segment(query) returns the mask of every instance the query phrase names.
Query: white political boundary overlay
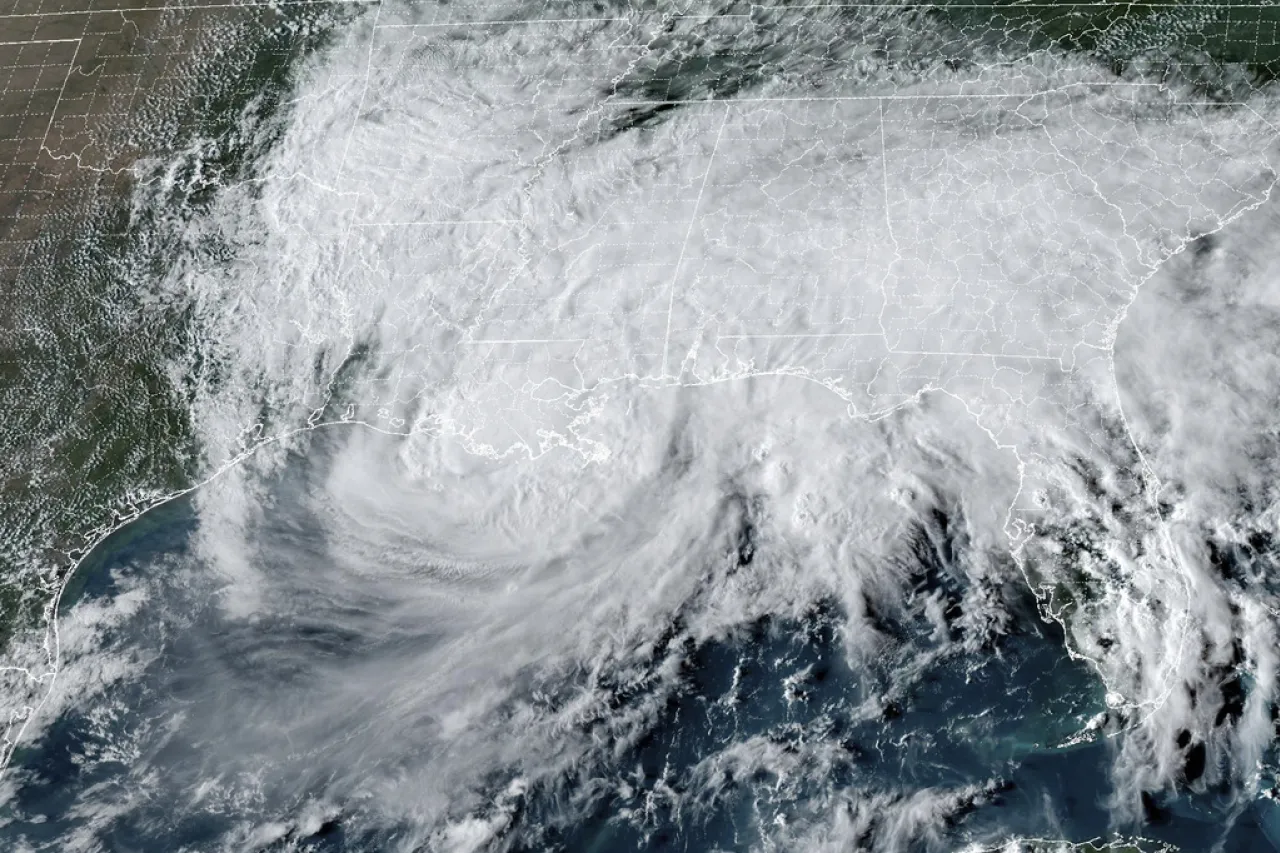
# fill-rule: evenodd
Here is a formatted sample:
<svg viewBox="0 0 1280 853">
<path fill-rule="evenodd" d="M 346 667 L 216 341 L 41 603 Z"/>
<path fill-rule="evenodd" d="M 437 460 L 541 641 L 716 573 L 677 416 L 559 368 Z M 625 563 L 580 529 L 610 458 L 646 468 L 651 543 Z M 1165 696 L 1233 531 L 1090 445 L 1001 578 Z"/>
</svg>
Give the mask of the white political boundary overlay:
<svg viewBox="0 0 1280 853">
<path fill-rule="evenodd" d="M 186 489 L 161 495 L 139 494 L 127 497 L 118 513 L 116 523 L 86 535 L 89 543 L 80 553 L 72 553 L 74 560 L 46 609 L 48 624 L 42 646 L 48 662 L 48 670 L 38 674 L 23 666 L 0 666 L 0 675 L 20 672 L 30 686 L 39 685 L 45 689 L 35 705 L 26 705 L 10 713 L 0 751 L 0 779 L 4 778 L 15 750 L 32 720 L 36 718 L 50 697 L 61 665 L 61 648 L 57 612 L 61 598 L 68 584 L 84 562 L 112 535 L 147 513 L 169 502 L 194 493 L 255 456 L 258 452 L 313 430 L 332 427 L 357 426 L 392 436 L 408 436 L 412 431 L 387 426 L 376 421 L 364 421 L 352 417 L 323 421 L 317 418 L 323 409 L 318 409 L 306 425 L 255 441 L 251 446 L 233 455 L 208 476 Z M 506 26 L 528 23 L 563 24 L 578 21 L 598 22 L 604 19 L 549 18 L 526 21 L 501 20 L 469 22 L 462 21 L 433 24 L 379 24 L 377 18 L 381 13 L 382 0 L 272 0 L 265 2 L 248 1 L 243 3 L 189 4 L 166 4 L 157 6 L 115 7 L 73 12 L 62 11 L 9 14 L 0 14 L 0 18 L 51 18 L 66 15 L 165 10 L 173 11 L 224 8 L 233 9 L 242 7 L 329 4 L 373 5 L 375 9 L 374 29 L 452 27 L 501 25 Z M 1024 484 L 1027 464 L 1016 445 L 1002 442 L 992 429 L 982 423 L 980 412 L 974 412 L 968 401 L 945 389 L 927 387 L 916 392 L 911 398 L 877 411 L 859 412 L 850 407 L 850 417 L 871 420 L 883 418 L 904 407 L 914 404 L 927 393 L 936 392 L 952 397 L 962 404 L 979 427 L 987 434 L 998 449 L 1009 451 L 1017 462 L 1020 479 Z M 1015 507 L 1012 503 L 1006 513 L 1006 534 L 1009 538 L 1011 552 L 1025 576 L 1022 548 L 1032 531 L 1028 524 L 1014 517 Z M 933 4 L 899 3 L 816 3 L 799 6 L 761 5 L 752 8 L 782 10 L 794 12 L 810 9 L 852 8 L 919 8 Z M 465 341 L 464 346 L 580 344 L 587 341 L 581 338 L 514 338 Z M 1021 3 L 1012 7 L 1006 4 L 988 3 L 963 4 L 963 8 L 1019 9 L 1031 7 L 1088 7 L 1113 5 L 1105 2 Z M 757 99 L 757 102 L 773 101 L 858 100 L 874 101 L 882 107 L 887 102 L 925 99 L 929 96 L 887 96 L 849 98 Z M 1236 219 L 1266 203 L 1280 178 L 1279 177 L 1256 202 L 1220 221 L 1217 227 L 1200 232 L 1196 236 L 1219 232 Z M 1125 419 L 1124 425 L 1135 453 L 1141 459 L 1149 499 L 1158 491 L 1159 485 Z M 394 223 L 398 225 L 425 225 L 470 222 L 477 224 L 517 224 L 521 220 L 416 220 Z M 1108 390 L 1114 394 L 1117 410 L 1123 415 L 1115 375 L 1113 333 L 1110 346 L 1105 353 L 1112 380 Z M 1225 3 L 1203 3 L 1196 7 L 1230 9 L 1271 8 L 1280 4 L 1272 3 L 1243 4 Z M 1114 324 L 1117 330 L 1144 283 L 1160 270 L 1158 264 L 1140 281 L 1135 284 L 1131 298 Z M 981 353 L 963 353 L 967 356 L 997 360 L 1026 360 L 1028 356 L 1009 356 Z M 1105 683 L 1105 677 L 1097 662 L 1073 649 L 1068 641 L 1068 653 L 1091 664 Z M 997 95 L 940 95 L 934 97 L 952 99 L 963 97 L 1007 99 L 1014 96 L 1006 93 Z M 372 66 L 376 38 L 371 39 L 365 80 L 366 91 Z M 1188 238 L 1161 259 L 1160 265 L 1174 257 L 1192 241 Z M 718 336 L 723 339 L 768 339 L 767 335 L 727 335 Z M 1159 85 L 1155 84 L 1107 83 L 1081 84 L 1096 87 L 1107 86 Z M 393 223 L 359 222 L 351 224 L 350 229 Z M 845 335 L 835 333 L 798 336 L 812 339 Z M 1159 710 L 1158 702 L 1142 709 L 1149 715 Z M 694 385 L 703 383 L 664 382 L 655 385 Z M 748 378 L 771 373 L 752 373 L 728 379 Z M 1124 699 L 1113 695 L 1116 705 L 1128 704 Z M 1042 95 L 1062 90 L 1046 89 L 1032 95 Z M 737 104 L 750 103 L 750 99 L 721 102 Z M 1184 569 L 1180 577 L 1185 589 L 1187 581 Z M 1160 526 L 1167 539 L 1167 525 L 1162 522 Z M 619 376 L 616 382 L 639 377 Z M 1169 685 L 1160 701 L 1167 697 L 1172 689 Z M 715 101 L 698 101 L 697 104 L 711 105 Z M 840 393 L 826 383 L 821 383 L 834 393 Z M 1196 102 L 1185 102 L 1179 106 L 1195 106 Z M 74 60 L 68 70 L 68 76 L 74 67 Z M 1214 106 L 1225 106 L 1218 101 Z M 690 104 L 695 102 L 668 102 Z"/>
<path fill-rule="evenodd" d="M 1018 500 L 1025 496 L 1029 463 L 1023 448 L 1001 437 L 985 416 L 991 409 L 970 396 L 931 382 L 888 405 L 860 409 L 836 383 L 818 379 L 800 364 L 769 370 L 750 368 L 708 381 L 682 381 L 685 371 L 672 372 L 670 350 L 677 286 L 693 232 L 701 217 L 704 194 L 718 155 L 730 111 L 757 105 L 856 103 L 874 104 L 879 112 L 879 135 L 883 146 L 885 138 L 884 110 L 887 103 L 1032 100 L 1077 89 L 1168 89 L 1160 83 L 1088 81 L 1020 92 L 862 95 L 699 99 L 607 100 L 598 110 L 674 104 L 699 109 L 725 109 L 714 133 L 710 153 L 691 203 L 693 208 L 680 242 L 669 287 L 660 367 L 657 372 L 621 372 L 593 377 L 591 391 L 613 382 L 637 382 L 647 387 L 694 386 L 762 376 L 784 375 L 817 381 L 849 403 L 849 417 L 871 421 L 882 419 L 935 391 L 957 400 L 998 449 L 1010 452 L 1017 464 L 1021 486 L 1005 514 L 1005 530 L 1011 553 L 1030 588 L 1040 596 L 1027 574 L 1024 546 L 1035 530 L 1033 523 L 1018 517 Z M 1076 371 L 1081 346 L 1102 355 L 1110 380 L 1104 388 L 1084 379 L 1086 386 L 1111 397 L 1142 469 L 1140 474 L 1151 509 L 1162 485 L 1142 452 L 1124 412 L 1115 375 L 1114 350 L 1116 334 L 1145 283 L 1195 239 L 1221 231 L 1237 219 L 1266 203 L 1280 179 L 1272 169 L 1272 182 L 1262 193 L 1226 212 L 1214 211 L 1216 224 L 1182 236 L 1152 259 L 1138 259 L 1143 273 L 1130 281 L 1128 297 L 1115 315 L 1102 342 L 1077 342 L 1068 357 L 1029 353 L 1014 355 L 975 350 L 901 349 L 886 345 L 884 355 L 972 359 L 1016 365 L 1039 361 L 1054 364 L 1066 376 Z M 495 337 L 471 337 L 471 329 L 459 347 L 496 349 L 565 347 L 573 351 L 592 341 L 592 337 L 535 334 Z M 1158 698 L 1135 703 L 1114 690 L 1099 662 L 1073 648 L 1068 630 L 1067 653 L 1090 664 L 1108 689 L 1109 705 L 1140 711 L 1145 720 L 1161 708 L 1174 688 L 1175 662 L 1164 669 L 1162 690 Z M 546 17 L 522 20 L 447 21 L 409 24 L 375 24 L 375 30 L 426 30 L 476 27 L 597 23 L 603 19 Z M 887 337 L 882 332 L 752 333 L 717 333 L 714 341 L 822 340 Z M 449 219 L 422 219 L 394 222 L 398 226 L 430 228 L 445 225 L 520 225 L 521 220 Z M 1169 108 L 1226 107 L 1249 111 L 1271 130 L 1272 139 L 1280 137 L 1280 131 L 1245 102 L 1169 101 Z M 887 183 L 893 149 L 887 145 L 881 151 L 886 223 L 889 239 L 896 244 Z M 517 449 L 517 445 L 500 450 L 483 443 L 472 443 L 467 449 L 476 454 L 500 457 Z M 1186 568 L 1179 562 L 1177 575 L 1185 601 L 1189 600 L 1190 586 Z M 1167 523 L 1155 515 L 1169 555 L 1176 555 Z M 1179 650 L 1185 649 L 1189 609 L 1185 607 L 1180 620 Z M 347 231 L 394 223 L 371 220 L 355 220 Z M 814 4 L 803 8 L 884 7 L 860 4 Z M 367 74 L 371 72 L 377 37 L 370 40 Z M 963 8 L 1009 8 L 998 4 L 964 4 Z M 566 440 L 556 433 L 555 440 L 541 443 L 544 448 Z M 704 19 L 703 15 L 673 16 L 677 18 Z M 794 7 L 760 6 L 794 12 Z M 537 451 L 526 442 L 522 448 L 531 454 Z M 391 418 L 393 429 L 404 425 Z M 1094 6 L 1106 4 L 1081 3 L 1069 5 Z"/>
<path fill-rule="evenodd" d="M 70 44 L 74 46 L 43 132 L 38 149 L 39 153 L 51 154 L 47 144 L 68 82 L 77 65 L 83 37 L 36 39 L 12 41 L 0 41 L 0 51 L 10 48 L 21 49 L 37 45 Z M 30 684 L 48 683 L 51 687 L 58 668 L 58 654 L 55 600 L 48 611 L 49 627 L 46 631 L 43 648 L 49 660 L 50 672 L 34 674 L 29 667 L 18 665 L 0 665 L 0 678 L 18 674 Z M 48 694 L 48 690 L 36 706 L 27 705 L 10 713 L 9 719 L 3 722 L 5 728 L 3 739 L 0 743 L 0 780 L 7 768 L 13 751 L 27 724 L 43 704 Z M 60 598 L 74 572 L 73 568 L 56 591 L 56 598 Z M 94 547 L 118 528 L 114 527 L 109 531 L 98 533 Z M 20 720 L 22 724 L 14 733 L 14 727 Z M 6 15 L 0 17 L 15 17 Z"/>
</svg>

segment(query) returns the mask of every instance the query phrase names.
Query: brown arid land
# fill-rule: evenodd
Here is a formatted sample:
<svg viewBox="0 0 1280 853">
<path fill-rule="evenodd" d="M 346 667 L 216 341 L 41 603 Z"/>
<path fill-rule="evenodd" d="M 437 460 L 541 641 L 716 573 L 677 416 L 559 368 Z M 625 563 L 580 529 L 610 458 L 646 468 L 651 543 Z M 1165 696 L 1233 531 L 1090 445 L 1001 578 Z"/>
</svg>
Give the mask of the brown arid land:
<svg viewBox="0 0 1280 853">
<path fill-rule="evenodd" d="M 0 768 L 6 766 L 22 730 L 55 679 L 58 650 L 53 616 L 73 568 L 109 531 L 190 484 L 196 457 L 185 416 L 184 391 L 166 369 L 167 357 L 183 347 L 187 309 L 180 299 L 157 298 L 155 283 L 163 275 L 183 217 L 190 217 L 220 178 L 230 180 L 252 168 L 254 142 L 236 130 L 247 108 L 261 118 L 283 104 L 293 60 L 319 43 L 324 27 L 294 28 L 296 20 L 330 22 L 342 3 L 120 4 L 105 0 L 8 0 L 0 6 L 0 416 L 0 731 Z M 170 163 L 198 147 L 202 180 L 179 180 L 156 209 L 141 211 L 131 202 L 145 163 Z"/>
</svg>

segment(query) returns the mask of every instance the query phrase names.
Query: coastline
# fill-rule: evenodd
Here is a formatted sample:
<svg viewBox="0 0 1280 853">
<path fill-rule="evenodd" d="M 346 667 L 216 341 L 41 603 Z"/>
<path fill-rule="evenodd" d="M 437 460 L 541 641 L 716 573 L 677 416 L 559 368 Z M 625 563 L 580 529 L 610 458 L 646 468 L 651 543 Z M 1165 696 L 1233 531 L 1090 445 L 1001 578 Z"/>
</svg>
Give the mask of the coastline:
<svg viewBox="0 0 1280 853">
<path fill-rule="evenodd" d="M 184 304 L 154 300 L 151 283 L 163 273 L 181 227 L 207 200 L 193 183 L 159 200 L 158 209 L 138 211 L 133 201 L 142 163 L 169 161 L 198 141 L 220 158 L 214 165 L 229 180 L 249 173 L 259 152 L 233 132 L 248 103 L 260 103 L 260 120 L 283 107 L 297 59 L 321 45 L 326 34 L 355 4 L 295 0 L 279 3 L 148 5 L 104 9 L 76 0 L 54 6 L 18 3 L 0 18 L 11 30 L 0 46 L 0 76 L 9 75 L 0 97 L 0 262 L 0 403 L 10 415 L 0 436 L 0 457 L 7 462 L 0 484 L 0 712 L 6 716 L 0 774 L 51 691 L 58 667 L 57 620 L 64 594 L 86 580 L 79 568 L 101 558 L 115 536 L 151 512 L 193 491 L 199 464 L 182 388 L 174 387 L 164 365 L 181 344 L 186 321 Z M 281 23 L 299 19 L 320 23 L 299 35 Z"/>
</svg>

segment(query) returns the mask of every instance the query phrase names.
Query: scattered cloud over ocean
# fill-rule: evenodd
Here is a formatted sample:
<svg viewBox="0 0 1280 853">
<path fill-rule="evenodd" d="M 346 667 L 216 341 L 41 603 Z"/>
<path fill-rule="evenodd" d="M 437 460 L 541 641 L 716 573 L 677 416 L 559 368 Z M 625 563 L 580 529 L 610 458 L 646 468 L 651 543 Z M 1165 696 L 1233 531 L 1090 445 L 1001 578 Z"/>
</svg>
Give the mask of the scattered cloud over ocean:
<svg viewBox="0 0 1280 853">
<path fill-rule="evenodd" d="M 282 134 L 251 181 L 224 188 L 212 214 L 193 223 L 169 287 L 193 300 L 200 333 L 175 374 L 188 383 L 212 481 L 193 496 L 200 523 L 182 568 L 131 574 L 127 593 L 76 605 L 62 627 L 64 665 L 39 731 L 63 714 L 110 715 L 119 683 L 137 681 L 129 754 L 82 753 L 86 766 L 116 761 L 129 796 L 77 791 L 73 812 L 86 840 L 126 817 L 144 838 L 168 812 L 222 817 L 191 849 L 302 849 L 335 830 L 404 850 L 499 850 L 589 821 L 604 803 L 627 803 L 621 821 L 643 835 L 711 813 L 749 784 L 762 791 L 736 824 L 750 849 L 948 849 L 966 819 L 1011 797 L 999 760 L 983 778 L 891 783 L 881 770 L 858 776 L 848 737 L 815 724 L 790 740 L 748 731 L 666 774 L 629 766 L 688 695 L 709 696 L 689 663 L 751 635 L 825 624 L 850 684 L 834 704 L 854 728 L 901 716 L 936 673 L 1019 660 L 1009 638 L 1039 637 L 1084 663 L 1065 730 L 1007 737 L 1016 760 L 1069 739 L 1109 741 L 1100 807 L 1113 827 L 1135 827 L 1173 795 L 1221 786 L 1241 809 L 1272 781 L 1259 775 L 1274 730 L 1276 611 L 1271 571 L 1274 532 L 1275 288 L 1272 95 L 1222 107 L 1199 104 L 1191 87 L 1146 87 L 1054 51 L 1007 57 L 891 11 L 611 10 L 551 24 L 521 8 L 386 7 L 364 17 L 303 66 Z M 780 709 L 822 692 L 813 661 L 779 678 Z M 714 713 L 734 721 L 732 684 Z M 995 829 L 976 820 L 973 841 L 997 841 Z M 890 758 L 902 744 L 857 747 Z"/>
</svg>

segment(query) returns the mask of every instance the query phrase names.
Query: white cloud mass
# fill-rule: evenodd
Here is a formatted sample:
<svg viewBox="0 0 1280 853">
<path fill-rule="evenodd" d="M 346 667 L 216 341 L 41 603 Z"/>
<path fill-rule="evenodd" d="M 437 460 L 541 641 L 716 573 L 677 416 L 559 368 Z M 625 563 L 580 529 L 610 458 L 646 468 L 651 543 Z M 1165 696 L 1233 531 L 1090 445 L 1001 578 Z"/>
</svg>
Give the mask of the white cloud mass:
<svg viewBox="0 0 1280 853">
<path fill-rule="evenodd" d="M 351 838 L 385 830 L 379 850 L 517 850 L 534 824 L 564 832 L 610 801 L 640 834 L 703 819 L 748 782 L 761 786 L 737 825 L 741 850 L 954 850 L 954 828 L 1005 796 L 1001 765 L 1069 740 L 1109 742 L 1105 785 L 1086 793 L 1119 829 L 1141 823 L 1153 797 L 1220 786 L 1236 815 L 1274 780 L 1261 778 L 1276 698 L 1275 485 L 1278 332 L 1274 96 L 1266 90 L 1213 106 L 1191 84 L 1126 76 L 1052 50 L 1012 54 L 940 40 L 936 22 L 886 9 L 643 8 L 450 4 L 378 7 L 304 64 L 281 136 L 254 179 L 224 189 L 212 215 L 195 221 L 169 287 L 195 300 L 200 336 L 175 373 L 191 386 L 211 482 L 194 495 L 199 524 L 186 568 L 135 579 L 128 596 L 79 605 L 63 632 L 65 665 L 44 724 L 75 707 L 110 714 L 102 692 L 156 655 L 183 662 L 139 698 L 131 752 L 123 761 L 122 781 L 77 793 L 80 841 L 56 849 L 108 850 L 103 834 L 127 813 L 146 828 L 155 808 L 224 815 L 225 827 L 189 849 L 303 849 L 335 820 Z M 694 659 L 761 630 L 787 633 L 827 612 L 847 682 L 840 703 L 851 726 L 874 727 L 911 708 L 935 670 L 1013 664 L 1007 638 L 1047 633 L 1084 663 L 1065 725 L 1015 689 L 1027 730 L 1004 732 L 983 778 L 927 778 L 925 748 L 884 737 L 856 749 L 904 762 L 900 781 L 858 772 L 841 735 L 807 728 L 790 741 L 750 731 L 665 774 L 628 766 L 688 693 Z M 792 703 L 828 689 L 802 660 L 775 693 Z M 988 727 L 978 709 L 936 737 L 978 742 Z M 135 625 L 94 636 L 100 657 L 82 657 L 80 625 Z M 706 714 L 745 714 L 731 689 Z M 1038 803 L 1049 826 L 1070 822 L 1063 805 Z M 1064 626 L 1056 635 L 1033 615 L 1030 597 Z M 998 832 L 979 821 L 967 839 L 995 845 Z M 162 195 L 162 170 L 139 193 Z"/>
</svg>

